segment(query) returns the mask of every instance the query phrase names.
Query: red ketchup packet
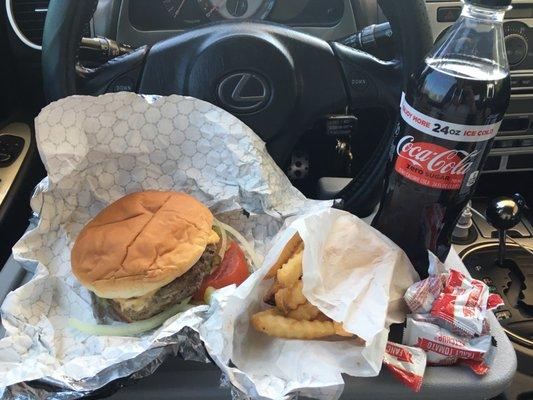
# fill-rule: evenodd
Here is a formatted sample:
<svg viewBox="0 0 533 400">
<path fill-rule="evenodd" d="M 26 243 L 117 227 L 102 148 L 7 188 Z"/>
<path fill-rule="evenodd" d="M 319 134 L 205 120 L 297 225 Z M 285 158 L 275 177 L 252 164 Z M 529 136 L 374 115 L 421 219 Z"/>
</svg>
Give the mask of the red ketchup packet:
<svg viewBox="0 0 533 400">
<path fill-rule="evenodd" d="M 416 392 L 420 391 L 426 366 L 426 355 L 423 349 L 411 347 L 391 342 L 387 342 L 386 351 L 384 357 L 383 362 L 395 377 L 401 381 L 404 384 Z"/>
<path fill-rule="evenodd" d="M 451 326 L 453 331 L 463 332 L 464 336 L 468 336 L 472 337 L 482 334 L 484 321 L 486 317 L 487 308 L 503 303 L 499 296 L 495 294 L 490 295 L 488 286 L 482 281 L 470 278 L 458 271 L 454 269 L 450 270 L 443 289 L 441 293 L 434 302 L 431 311 L 431 315 L 441 321 L 438 325 L 446 327 Z"/>
<path fill-rule="evenodd" d="M 499 307 L 504 305 L 504 301 L 503 300 L 499 295 L 495 293 L 491 293 L 488 298 L 487 305 L 487 310 L 493 310 L 498 308 Z"/>
<path fill-rule="evenodd" d="M 408 288 L 404 296 L 404 298 L 411 312 L 416 313 L 429 313 L 431 310 L 434 302 L 441 294 L 444 288 L 444 283 L 446 279 L 446 274 L 439 274 L 437 275 L 432 275 L 421 281 L 415 283 Z"/>
<path fill-rule="evenodd" d="M 410 314 L 409 317 L 417 321 L 425 322 L 436 325 L 440 326 L 446 329 L 453 334 L 461 336 L 465 336 L 465 332 L 462 330 L 452 325 L 448 324 L 443 324 L 443 321 L 439 320 L 435 317 L 430 314 Z M 490 335 L 490 325 L 487 318 L 484 318 L 483 325 L 481 335 Z"/>
<path fill-rule="evenodd" d="M 447 330 L 429 322 L 418 321 L 412 318 L 408 318 L 406 327 L 403 337 L 403 343 L 409 346 L 414 346 L 418 347 L 426 352 L 428 365 L 452 365 L 460 362 L 469 366 L 476 374 L 485 374 L 489 368 L 484 362 L 484 358 L 491 346 L 492 340 L 491 335 L 486 335 L 473 338 L 469 338 L 453 334 Z"/>
</svg>

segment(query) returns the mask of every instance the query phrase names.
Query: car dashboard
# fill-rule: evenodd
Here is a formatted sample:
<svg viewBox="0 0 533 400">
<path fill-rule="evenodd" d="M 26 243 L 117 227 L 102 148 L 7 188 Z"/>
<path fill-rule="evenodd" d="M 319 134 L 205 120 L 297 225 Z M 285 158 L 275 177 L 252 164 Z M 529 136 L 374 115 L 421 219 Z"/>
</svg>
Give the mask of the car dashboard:
<svg viewBox="0 0 533 400">
<path fill-rule="evenodd" d="M 149 45 L 203 25 L 232 21 L 262 20 L 268 23 L 282 24 L 328 41 L 340 40 L 362 30 L 369 25 L 386 22 L 386 18 L 380 10 L 377 0 L 99 0 L 93 19 L 84 36 L 105 37 L 134 48 L 144 45 Z M 530 44 L 533 36 L 533 0 L 514 0 L 512 10 L 507 13 L 505 24 L 505 37 L 512 76 L 512 97 L 509 109 L 484 168 L 482 183 L 497 175 L 504 183 L 512 181 L 504 177 L 507 172 L 516 177 L 513 181 L 525 183 L 533 168 L 533 48 Z M 343 183 L 334 185 L 330 192 L 335 194 L 366 165 L 368 141 L 382 132 L 387 121 L 376 121 L 370 114 L 358 115 L 359 123 L 358 133 L 350 139 L 351 155 L 338 148 L 338 144 L 317 129 L 306 132 L 297 146 L 285 171 L 297 188 L 310 197 L 330 193 L 316 183 L 323 178 L 340 178 Z M 13 53 L 17 58 L 25 98 L 40 97 L 31 107 L 39 110 L 44 104 L 41 91 L 34 91 L 35 87 L 43 87 L 40 78 L 40 51 L 44 24 L 49 0 L 5 0 L 6 12 L 12 29 L 8 30 Z M 425 0 L 434 40 L 439 40 L 459 16 L 462 3 L 458 0 Z M 2 185 L 10 185 L 5 179 Z"/>
<path fill-rule="evenodd" d="M 350 35 L 367 25 L 386 21 L 375 0 L 276 0 L 230 0 L 226 1 L 206 0 L 123 0 L 120 5 L 116 34 L 117 40 L 136 46 L 149 44 L 203 24 L 224 20 L 237 20 L 245 18 L 262 19 L 269 22 L 280 23 L 319 37 L 325 40 L 336 40 Z M 511 66 L 513 94 L 511 104 L 484 170 L 484 175 L 506 172 L 523 172 L 533 170 L 533 83 L 533 0 L 515 0 L 511 11 L 507 13 L 504 27 L 509 61 Z M 460 1 L 427 0 L 427 9 L 435 41 L 439 40 L 460 15 L 462 5 Z"/>
<path fill-rule="evenodd" d="M 369 25 L 385 22 L 386 18 L 380 10 L 377 0 L 100 0 L 86 36 L 100 36 L 112 39 L 135 48 L 144 45 L 151 45 L 159 41 L 206 24 L 215 24 L 224 21 L 262 20 L 269 23 L 282 24 L 328 41 L 335 41 L 349 36 Z M 530 173 L 533 169 L 533 52 L 533 0 L 513 0 L 513 9 L 506 15 L 505 30 L 507 50 L 512 72 L 512 100 L 507 114 L 483 171 L 485 176 L 506 173 Z M 33 81 L 41 78 L 34 72 L 39 69 L 42 32 L 49 0 L 5 0 L 7 15 L 12 28 L 10 32 L 13 53 L 20 58 L 21 74 L 27 76 L 28 93 L 33 93 L 35 87 L 43 83 Z M 426 0 L 428 14 L 433 33 L 433 40 L 439 40 L 459 16 L 462 3 L 458 0 Z M 327 170 L 330 163 L 316 162 L 314 169 L 323 172 L 324 176 L 349 178 L 364 165 L 364 157 L 357 158 L 354 164 L 348 161 L 333 165 L 331 171 Z M 316 158 L 308 135 L 303 145 L 311 155 L 304 157 L 296 157 L 297 161 Z M 328 144 L 329 151 L 324 158 L 336 157 L 337 148 Z M 286 168 L 288 175 L 296 182 L 300 176 L 291 175 L 292 165 Z M 375 124 L 369 127 L 362 122 L 361 129 L 383 129 Z M 298 188 L 305 193 L 314 191 L 314 187 L 308 191 L 304 183 Z M 318 152 L 323 156 L 323 145 L 318 145 Z M 354 146 L 354 153 L 361 149 Z"/>
</svg>

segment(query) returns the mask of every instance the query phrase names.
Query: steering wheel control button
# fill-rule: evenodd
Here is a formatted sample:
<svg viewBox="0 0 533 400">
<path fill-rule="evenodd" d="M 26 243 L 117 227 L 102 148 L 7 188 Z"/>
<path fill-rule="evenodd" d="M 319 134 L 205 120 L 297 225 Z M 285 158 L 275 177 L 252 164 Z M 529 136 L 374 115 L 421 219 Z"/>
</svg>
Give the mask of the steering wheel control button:
<svg viewBox="0 0 533 400">
<path fill-rule="evenodd" d="M 357 69 L 353 69 L 347 78 L 350 86 L 350 90 L 352 101 L 352 106 L 363 106 L 368 103 L 371 99 L 377 99 L 377 89 L 369 76 Z"/>
<path fill-rule="evenodd" d="M 353 135 L 356 129 L 358 124 L 358 118 L 352 115 L 332 115 L 327 117 L 326 122 L 326 134 L 329 136 L 339 137 L 340 136 L 344 137 Z"/>
<path fill-rule="evenodd" d="M 9 166 L 18 158 L 22 151 L 24 146 L 24 139 L 20 137 L 12 135 L 4 134 L 6 135 L 0 135 L 0 168 L 4 168 Z"/>
<path fill-rule="evenodd" d="M 134 92 L 135 90 L 135 83 L 134 79 L 128 76 L 122 76 L 113 81 L 108 89 L 108 92 Z"/>
<path fill-rule="evenodd" d="M 270 101 L 271 95 L 271 89 L 267 79 L 255 72 L 250 72 L 245 71 L 232 74 L 223 78 L 219 83 L 217 89 L 217 95 L 220 102 L 224 108 L 235 113 L 240 114 L 250 113 L 258 111 L 266 107 Z"/>
<path fill-rule="evenodd" d="M 362 76 L 357 76 L 359 77 L 352 77 L 350 81 L 351 86 L 355 91 L 360 92 L 364 92 L 368 89 L 369 85 L 369 81 L 366 77 Z"/>
</svg>

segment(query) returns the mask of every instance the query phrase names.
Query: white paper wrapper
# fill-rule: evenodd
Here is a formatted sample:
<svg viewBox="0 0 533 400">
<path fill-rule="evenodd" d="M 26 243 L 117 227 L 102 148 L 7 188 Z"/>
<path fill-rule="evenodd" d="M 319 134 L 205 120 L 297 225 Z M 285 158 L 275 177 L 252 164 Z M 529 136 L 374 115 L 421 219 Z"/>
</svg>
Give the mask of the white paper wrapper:
<svg viewBox="0 0 533 400">
<path fill-rule="evenodd" d="M 419 278 L 403 251 L 388 239 L 353 215 L 334 209 L 313 212 L 292 222 L 276 239 L 260 270 L 233 292 L 228 290 L 215 294 L 209 318 L 200 328 L 200 335 L 209 353 L 238 389 L 255 398 L 281 399 L 289 394 L 297 392 L 302 395 L 320 399 L 336 399 L 341 395 L 344 384 L 341 373 L 366 377 L 378 375 L 382 364 L 390 323 L 404 321 L 406 312 L 402 299 L 406 289 Z M 266 307 L 261 299 L 273 281 L 263 279 L 289 240 L 297 230 L 305 244 L 303 259 L 303 291 L 309 301 L 331 318 L 344 324 L 344 328 L 366 340 L 366 347 L 358 347 L 353 340 L 328 341 L 324 340 L 288 340 L 269 337 L 256 331 L 250 324 L 250 315 Z"/>
<path fill-rule="evenodd" d="M 14 248 L 15 257 L 29 270 L 35 271 L 35 278 L 9 295 L 2 306 L 2 319 L 7 336 L 0 340 L 0 398 L 6 386 L 11 394 L 16 392 L 14 385 L 22 381 L 42 378 L 73 391 L 95 389 L 120 376 L 128 376 L 161 355 L 156 350 L 159 346 L 183 344 L 188 335 L 177 335 L 185 326 L 197 330 L 207 307 L 199 307 L 171 319 L 160 329 L 140 337 L 89 337 L 66 326 L 69 316 L 94 323 L 89 292 L 79 285 L 70 270 L 70 250 L 80 229 L 104 207 L 127 193 L 148 189 L 182 191 L 191 194 L 210 207 L 219 218 L 233 226 L 253 242 L 258 253 L 262 254 L 287 217 L 309 208 L 329 206 L 329 203 L 309 201 L 295 189 L 267 153 L 264 144 L 248 127 L 228 113 L 203 101 L 177 96 L 165 98 L 145 98 L 128 92 L 97 97 L 71 97 L 48 105 L 36 119 L 37 143 L 49 176 L 37 186 L 31 205 L 39 217 L 38 226 L 26 234 Z M 241 214 L 242 208 L 252 215 L 248 218 Z"/>
</svg>

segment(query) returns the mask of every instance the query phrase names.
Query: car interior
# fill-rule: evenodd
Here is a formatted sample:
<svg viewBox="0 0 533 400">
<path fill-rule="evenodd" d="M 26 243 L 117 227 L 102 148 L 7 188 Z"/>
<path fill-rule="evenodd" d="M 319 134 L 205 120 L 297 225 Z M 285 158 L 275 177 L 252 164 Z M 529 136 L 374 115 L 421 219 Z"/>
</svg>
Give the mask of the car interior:
<svg viewBox="0 0 533 400">
<path fill-rule="evenodd" d="M 47 104 L 71 95 L 97 95 L 124 91 L 150 95 L 185 95 L 205 100 L 227 110 L 248 125 L 265 142 L 270 155 L 299 191 L 311 199 L 329 200 L 362 218 L 374 213 L 381 197 L 388 156 L 399 114 L 398 107 L 402 87 L 435 42 L 439 41 L 460 15 L 462 3 L 457 0 L 8 0 L 0 8 L 0 299 L 30 279 L 32 274 L 21 267 L 12 257 L 12 247 L 38 219 L 29 206 L 34 188 L 46 175 L 35 140 L 34 119 Z M 454 247 L 472 275 L 501 293 L 506 306 L 495 314 L 517 355 L 517 368 L 501 366 L 503 374 L 490 383 L 475 379 L 456 384 L 450 380 L 463 378 L 435 373 L 435 396 L 461 398 L 533 399 L 533 259 L 526 249 L 533 249 L 533 210 L 526 208 L 520 220 L 509 230 L 508 256 L 514 261 L 512 272 L 483 268 L 484 262 L 498 252 L 498 227 L 483 218 L 493 199 L 512 195 L 533 207 L 533 0 L 513 0 L 513 9 L 506 13 L 504 28 L 507 56 L 511 69 L 511 104 L 485 164 L 471 207 L 462 215 L 453 237 Z M 220 374 L 215 366 L 170 358 L 150 376 L 139 380 L 123 378 L 86 398 L 150 398 L 211 399 L 232 398 L 229 387 L 220 387 Z M 372 398 L 372 380 L 366 380 L 362 390 L 355 381 L 349 383 L 342 398 Z M 384 382 L 382 398 L 394 398 Z"/>
</svg>

